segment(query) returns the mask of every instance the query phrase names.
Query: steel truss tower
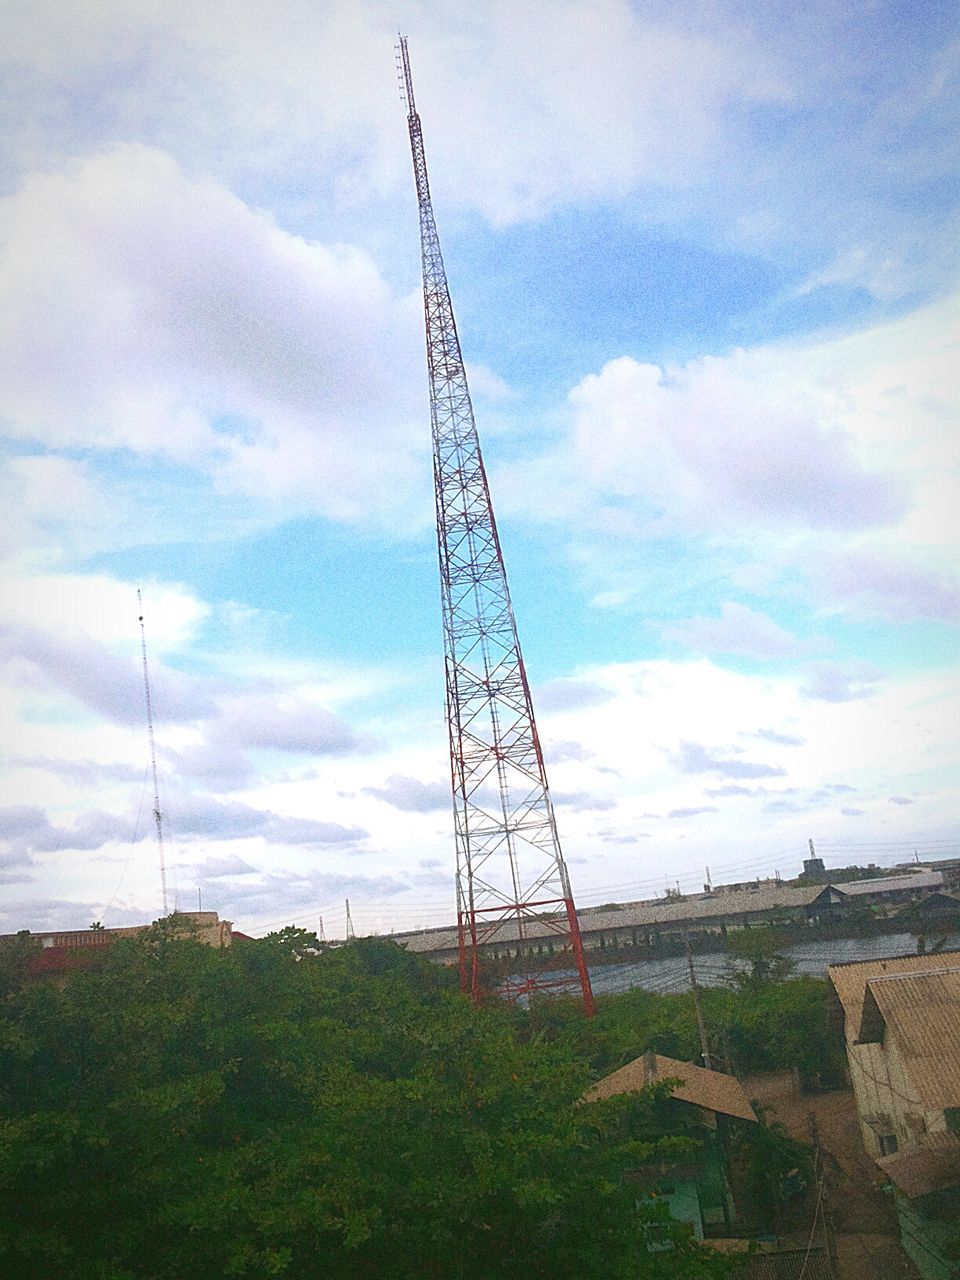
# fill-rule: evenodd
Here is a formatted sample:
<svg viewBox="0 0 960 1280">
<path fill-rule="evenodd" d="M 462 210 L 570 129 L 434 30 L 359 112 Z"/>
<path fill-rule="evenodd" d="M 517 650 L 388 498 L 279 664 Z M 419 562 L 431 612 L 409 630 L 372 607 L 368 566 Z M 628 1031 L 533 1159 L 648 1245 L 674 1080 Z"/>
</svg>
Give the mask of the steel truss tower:
<svg viewBox="0 0 960 1280">
<path fill-rule="evenodd" d="M 400 36 L 397 52 L 401 88 L 406 106 L 419 209 L 445 658 L 446 694 L 457 862 L 457 904 L 461 986 L 479 1000 L 489 989 L 482 972 L 482 948 L 517 957 L 515 976 L 497 985 L 502 994 L 514 998 L 545 990 L 579 990 L 587 1013 L 593 1013 L 593 1000 L 567 868 L 562 854 L 486 476 L 431 201 L 420 119 L 416 109 L 406 39 Z M 525 957 L 527 939 L 554 953 L 554 976 L 536 973 Z"/>
</svg>

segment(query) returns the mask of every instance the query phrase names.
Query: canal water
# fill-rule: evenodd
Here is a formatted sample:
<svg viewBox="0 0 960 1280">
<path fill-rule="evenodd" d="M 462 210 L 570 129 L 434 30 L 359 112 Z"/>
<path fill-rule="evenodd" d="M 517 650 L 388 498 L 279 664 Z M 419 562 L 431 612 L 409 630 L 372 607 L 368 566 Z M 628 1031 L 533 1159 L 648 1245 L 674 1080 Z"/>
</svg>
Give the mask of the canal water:
<svg viewBox="0 0 960 1280">
<path fill-rule="evenodd" d="M 815 941 L 784 947 L 782 953 L 794 961 L 796 973 L 824 977 L 830 964 L 916 954 L 916 936 L 908 933 L 898 933 L 865 938 L 844 938 Z M 686 956 L 679 956 L 590 966 L 591 985 L 595 995 L 616 993 L 637 987 L 656 993 L 679 993 L 690 989 L 689 969 Z M 736 962 L 725 952 L 694 955 L 694 966 L 698 982 L 704 986 L 722 985 Z M 948 935 L 942 950 L 960 950 L 960 932 Z"/>
</svg>

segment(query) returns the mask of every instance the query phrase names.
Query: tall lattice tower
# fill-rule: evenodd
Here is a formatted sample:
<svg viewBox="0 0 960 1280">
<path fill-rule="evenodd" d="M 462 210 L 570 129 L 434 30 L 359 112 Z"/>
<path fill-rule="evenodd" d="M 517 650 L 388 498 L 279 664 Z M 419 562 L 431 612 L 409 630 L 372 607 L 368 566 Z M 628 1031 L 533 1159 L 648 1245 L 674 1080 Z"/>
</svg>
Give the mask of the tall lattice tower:
<svg viewBox="0 0 960 1280">
<path fill-rule="evenodd" d="M 484 466 L 431 201 L 420 119 L 415 104 L 406 37 L 400 37 L 397 51 L 401 88 L 405 100 L 419 207 L 427 357 L 429 379 L 445 655 L 446 693 L 457 861 L 457 903 L 461 985 L 478 999 L 488 990 L 482 974 L 481 949 L 488 944 L 502 952 L 525 951 L 524 940 L 531 937 L 555 950 L 555 963 L 569 967 L 550 977 L 534 971 L 521 955 L 516 976 L 498 985 L 503 994 L 515 997 L 553 988 L 580 990 L 586 1012 L 593 1012 L 593 1000 L 567 868 L 562 854 Z"/>
</svg>

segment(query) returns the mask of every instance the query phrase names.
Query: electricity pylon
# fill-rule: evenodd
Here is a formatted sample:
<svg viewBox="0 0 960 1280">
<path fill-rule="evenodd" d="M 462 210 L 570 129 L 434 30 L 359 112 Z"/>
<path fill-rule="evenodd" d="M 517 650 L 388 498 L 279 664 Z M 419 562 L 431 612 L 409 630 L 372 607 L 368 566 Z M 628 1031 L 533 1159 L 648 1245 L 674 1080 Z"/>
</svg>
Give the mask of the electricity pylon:
<svg viewBox="0 0 960 1280">
<path fill-rule="evenodd" d="M 484 953 L 517 954 L 516 973 L 498 985 L 507 997 L 525 997 L 540 990 L 579 989 L 586 1012 L 593 1013 L 593 1000 L 567 868 L 562 854 L 522 655 L 431 201 L 420 119 L 416 109 L 406 38 L 400 37 L 397 51 L 401 90 L 405 101 L 419 210 L 445 658 L 446 697 L 456 842 L 458 934 L 461 986 L 479 1000 L 490 989 L 481 972 Z M 535 971 L 528 953 L 532 942 L 554 951 L 556 971 L 549 975 Z"/>
</svg>

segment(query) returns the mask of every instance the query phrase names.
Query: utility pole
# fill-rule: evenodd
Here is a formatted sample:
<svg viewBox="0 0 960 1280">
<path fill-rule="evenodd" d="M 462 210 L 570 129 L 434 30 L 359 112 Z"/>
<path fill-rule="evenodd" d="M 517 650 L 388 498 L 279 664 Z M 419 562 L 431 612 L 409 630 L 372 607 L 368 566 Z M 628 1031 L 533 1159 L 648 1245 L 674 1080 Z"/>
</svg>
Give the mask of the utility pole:
<svg viewBox="0 0 960 1280">
<path fill-rule="evenodd" d="M 561 848 L 523 659 L 432 206 L 420 118 L 416 108 L 406 37 L 401 36 L 396 49 L 401 92 L 405 103 L 418 202 L 445 660 L 446 705 L 455 827 L 458 936 L 461 988 L 478 1000 L 490 992 L 481 968 L 485 948 L 498 942 L 517 950 L 518 975 L 495 984 L 499 994 L 520 999 L 540 990 L 578 989 L 587 1015 L 593 1012 L 593 999 L 567 867 Z M 537 971 L 528 953 L 533 941 L 558 942 L 572 973 L 547 975 Z"/>
<path fill-rule="evenodd" d="M 683 929 L 683 936 L 691 986 L 693 995 L 701 1048 L 701 1056 L 703 1060 L 703 1065 L 709 1070 L 713 1069 L 701 1003 L 700 988 L 697 979 L 689 937 L 686 929 Z"/>
<path fill-rule="evenodd" d="M 829 1192 L 827 1172 L 822 1157 L 823 1148 L 821 1144 L 815 1112 L 809 1111 L 808 1116 L 811 1144 L 814 1148 L 813 1166 L 817 1197 L 811 1230 L 810 1243 L 812 1244 L 815 1232 L 818 1212 L 820 1216 L 823 1244 L 827 1256 L 831 1274 L 836 1275 L 837 1256 L 835 1235 L 828 1202 Z"/>
</svg>

